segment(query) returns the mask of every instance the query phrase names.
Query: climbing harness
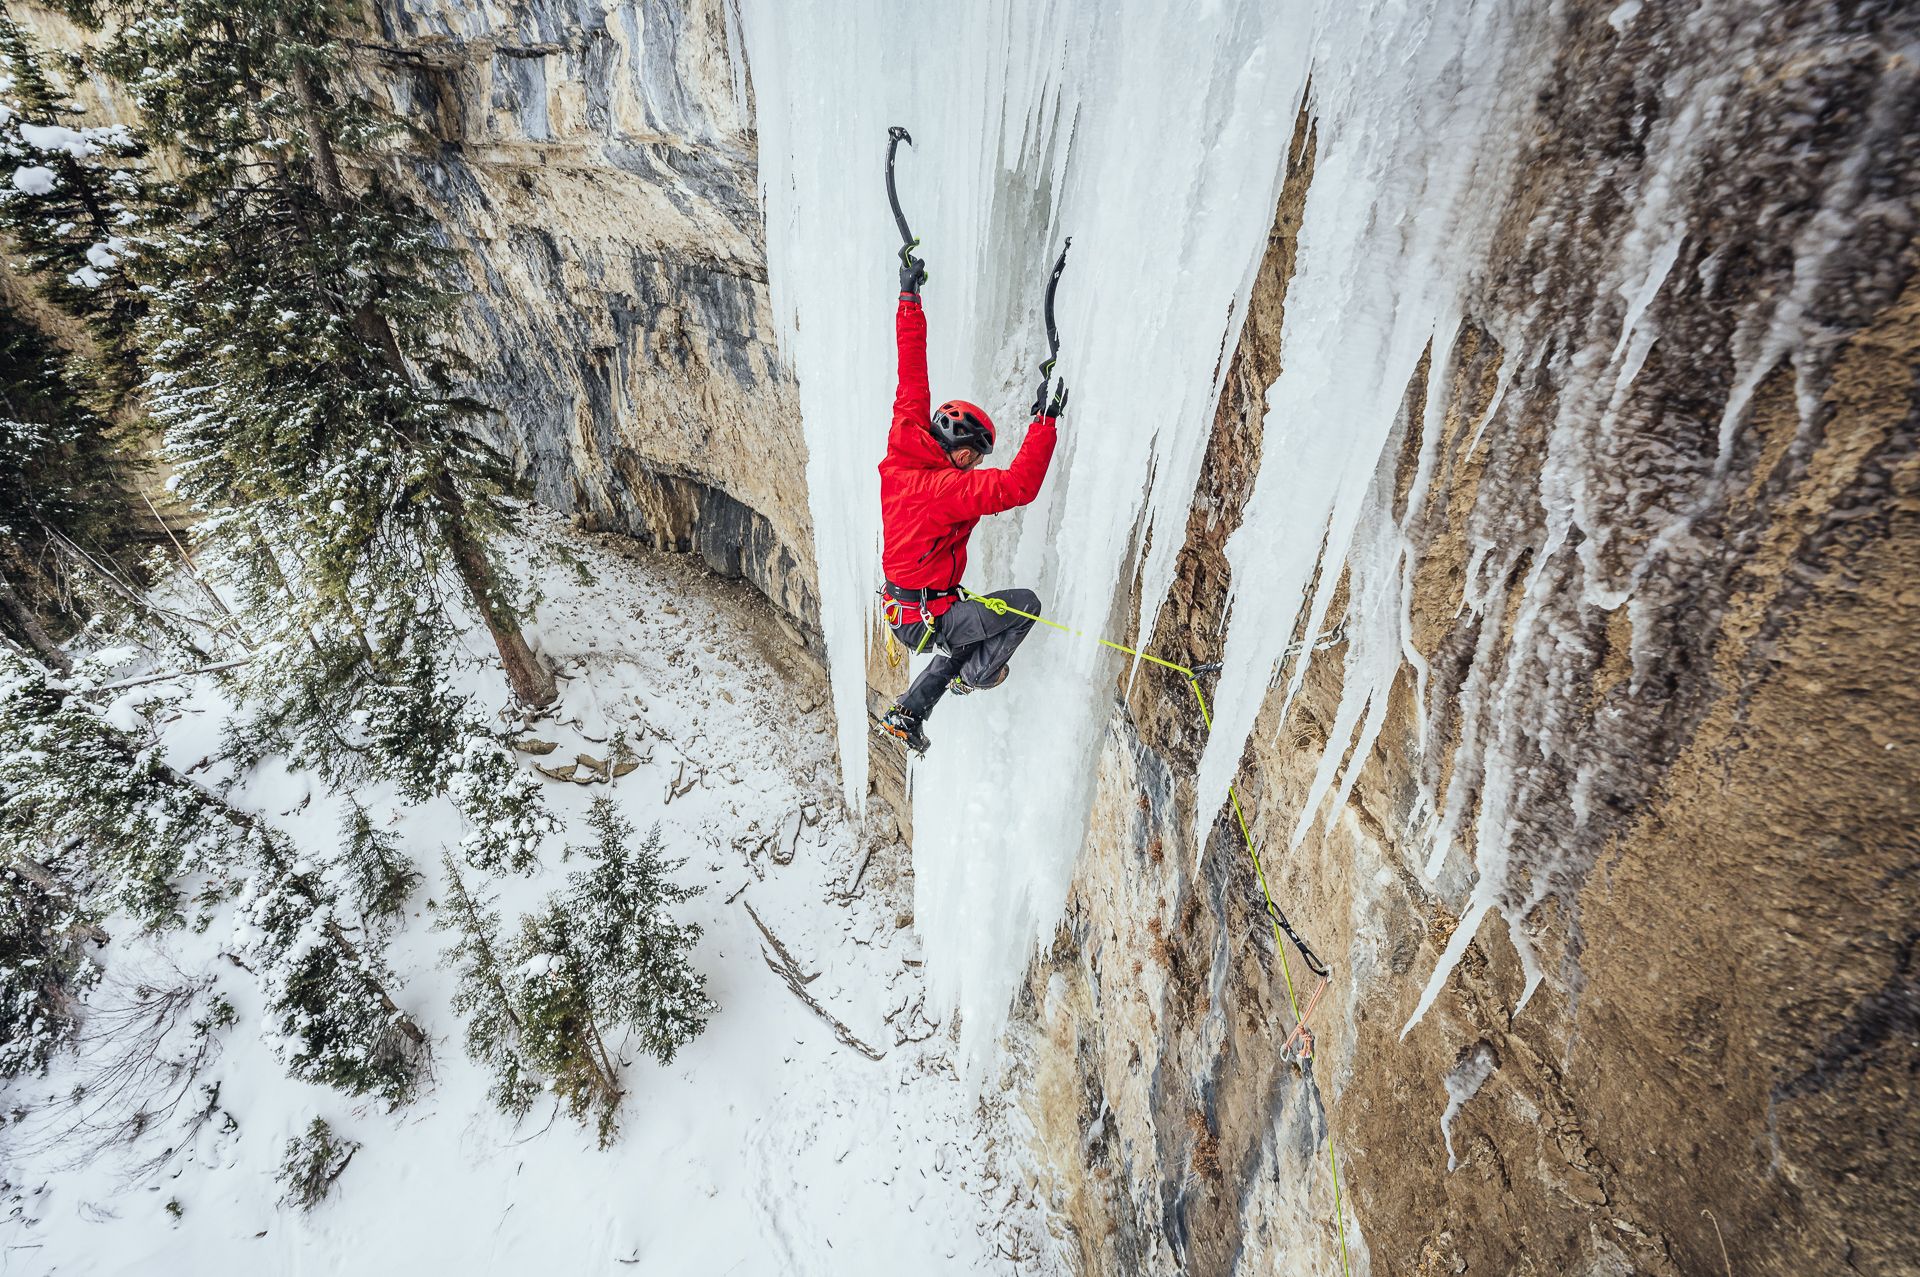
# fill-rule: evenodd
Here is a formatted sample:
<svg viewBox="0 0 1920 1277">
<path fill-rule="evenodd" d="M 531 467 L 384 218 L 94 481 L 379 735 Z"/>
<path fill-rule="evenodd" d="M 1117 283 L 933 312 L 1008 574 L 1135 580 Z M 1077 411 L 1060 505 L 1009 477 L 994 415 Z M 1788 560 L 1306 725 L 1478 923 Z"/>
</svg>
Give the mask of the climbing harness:
<svg viewBox="0 0 1920 1277">
<path fill-rule="evenodd" d="M 895 628 L 916 623 L 923 625 L 923 636 L 911 651 L 911 655 L 918 655 L 934 642 L 937 618 L 947 607 L 935 611 L 931 605 L 944 600 L 958 600 L 964 595 L 960 587 L 913 589 L 898 587 L 889 580 L 879 593 L 883 601 L 882 610 L 888 629 L 886 651 L 890 668 L 898 668 L 901 662 L 894 633 Z M 906 615 L 907 608 L 912 608 L 916 614 L 913 618 Z"/>
</svg>

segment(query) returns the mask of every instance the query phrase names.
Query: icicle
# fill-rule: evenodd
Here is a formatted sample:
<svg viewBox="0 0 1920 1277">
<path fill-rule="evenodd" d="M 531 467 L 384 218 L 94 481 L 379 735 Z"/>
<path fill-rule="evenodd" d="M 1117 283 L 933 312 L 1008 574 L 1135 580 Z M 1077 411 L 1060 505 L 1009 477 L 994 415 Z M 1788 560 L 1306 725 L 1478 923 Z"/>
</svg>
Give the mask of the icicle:
<svg viewBox="0 0 1920 1277">
<path fill-rule="evenodd" d="M 1448 1156 L 1447 1170 L 1452 1171 L 1458 1165 L 1451 1137 L 1451 1126 L 1464 1105 L 1476 1095 L 1497 1067 L 1497 1060 L 1488 1042 L 1478 1042 L 1466 1058 L 1457 1063 L 1443 1078 L 1443 1085 L 1449 1099 L 1440 1122 Z"/>
<path fill-rule="evenodd" d="M 1465 915 L 1461 918 L 1423 990 L 1414 1010 L 1398 1036 L 1402 1039 L 1420 1021 L 1436 999 L 1447 978 L 1462 956 L 1492 904 L 1492 900 L 1486 897 L 1484 883 L 1482 889 L 1476 892 Z"/>
</svg>

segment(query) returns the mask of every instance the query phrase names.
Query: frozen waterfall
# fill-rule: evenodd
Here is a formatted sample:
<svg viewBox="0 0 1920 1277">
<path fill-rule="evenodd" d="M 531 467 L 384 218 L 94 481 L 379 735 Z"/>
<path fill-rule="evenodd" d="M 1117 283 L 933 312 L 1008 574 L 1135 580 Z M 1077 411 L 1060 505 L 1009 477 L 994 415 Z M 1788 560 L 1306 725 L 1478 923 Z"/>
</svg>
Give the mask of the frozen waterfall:
<svg viewBox="0 0 1920 1277">
<path fill-rule="evenodd" d="M 1137 572 L 1144 598 L 1164 594 L 1212 417 L 1221 373 L 1264 245 L 1306 79 L 1315 20 L 1312 6 L 1242 0 L 1205 7 L 967 2 L 928 8 L 915 20 L 879 2 L 745 0 L 742 22 L 756 110 L 774 304 L 799 381 L 809 454 L 808 480 L 847 796 L 858 805 L 866 792 L 865 668 L 879 578 L 877 477 L 893 390 L 894 231 L 881 182 L 887 125 L 905 124 L 916 142 L 899 156 L 899 191 L 932 273 L 925 292 L 934 398 L 971 397 L 995 416 L 1007 454 L 1018 444 L 1045 346 L 1038 310 L 1047 269 L 1066 234 L 1075 242 L 1056 308 L 1063 341 L 1059 371 L 1074 390 L 1059 456 L 1036 504 L 984 523 L 975 538 L 970 586 L 1036 588 L 1050 613 L 1089 629 L 1112 631 Z M 1057 921 L 1081 844 L 1116 662 L 1094 646 L 1041 631 L 1027 642 L 1005 693 L 942 707 L 929 723 L 936 751 L 915 782 L 916 923 L 926 942 L 934 994 L 962 1013 L 967 1058 L 977 1065 L 997 1034 L 1028 955 Z"/>
</svg>

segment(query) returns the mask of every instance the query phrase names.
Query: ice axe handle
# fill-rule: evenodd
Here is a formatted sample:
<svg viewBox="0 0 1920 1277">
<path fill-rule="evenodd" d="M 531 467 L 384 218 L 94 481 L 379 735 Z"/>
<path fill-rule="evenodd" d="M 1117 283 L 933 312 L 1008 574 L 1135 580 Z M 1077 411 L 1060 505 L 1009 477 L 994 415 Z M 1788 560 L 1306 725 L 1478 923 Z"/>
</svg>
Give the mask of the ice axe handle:
<svg viewBox="0 0 1920 1277">
<path fill-rule="evenodd" d="M 1059 341 L 1054 311 L 1055 296 L 1059 282 L 1064 270 L 1068 250 L 1072 241 L 1068 236 L 1063 245 L 1061 253 L 1053 267 L 1046 290 L 1044 312 L 1049 348 L 1049 358 L 1043 366 L 1043 375 L 1050 376 L 1059 351 Z"/>
<path fill-rule="evenodd" d="M 889 141 L 886 168 L 886 188 L 893 216 L 900 234 L 903 245 L 911 245 L 914 239 L 901 208 L 896 189 L 894 173 L 895 158 L 898 146 L 902 141 L 912 146 L 912 138 L 903 126 L 891 126 L 888 131 Z"/>
</svg>

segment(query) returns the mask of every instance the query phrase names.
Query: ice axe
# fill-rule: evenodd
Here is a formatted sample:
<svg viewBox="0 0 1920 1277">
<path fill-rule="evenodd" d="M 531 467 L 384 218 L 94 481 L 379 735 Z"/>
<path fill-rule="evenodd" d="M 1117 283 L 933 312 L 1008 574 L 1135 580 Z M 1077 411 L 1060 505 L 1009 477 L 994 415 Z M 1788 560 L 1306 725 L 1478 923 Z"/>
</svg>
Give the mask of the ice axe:
<svg viewBox="0 0 1920 1277">
<path fill-rule="evenodd" d="M 1033 407 L 1033 416 L 1059 417 L 1065 409 L 1069 393 L 1063 381 L 1055 391 L 1052 401 L 1048 402 L 1048 392 L 1057 360 L 1059 340 L 1055 314 L 1055 297 L 1071 243 L 1071 237 L 1067 237 L 1051 272 L 1045 292 L 1044 317 L 1049 349 L 1048 356 L 1041 366 L 1042 379 Z"/>
</svg>

